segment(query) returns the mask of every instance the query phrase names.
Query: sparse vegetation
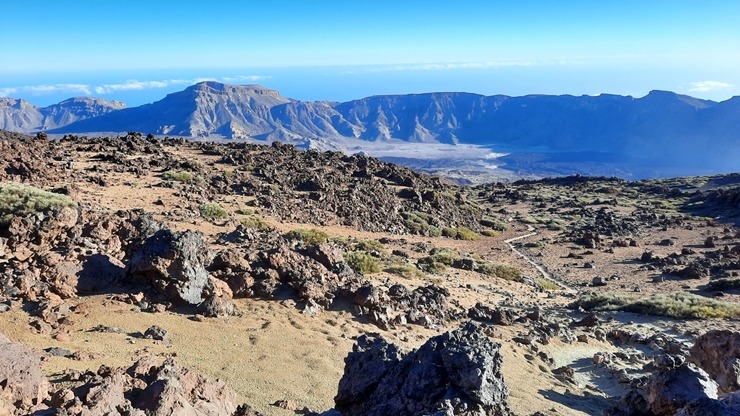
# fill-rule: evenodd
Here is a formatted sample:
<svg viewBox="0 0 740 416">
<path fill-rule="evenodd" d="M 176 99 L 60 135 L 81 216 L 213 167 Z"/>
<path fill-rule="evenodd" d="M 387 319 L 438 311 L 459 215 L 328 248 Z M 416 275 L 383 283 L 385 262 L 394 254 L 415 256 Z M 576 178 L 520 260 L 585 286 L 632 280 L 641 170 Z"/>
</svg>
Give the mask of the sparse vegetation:
<svg viewBox="0 0 740 416">
<path fill-rule="evenodd" d="M 614 293 L 593 295 L 579 299 L 573 306 L 580 306 L 588 310 L 619 310 L 623 311 L 680 318 L 740 318 L 740 304 L 720 301 L 685 292 L 676 292 L 669 294 L 659 294 L 644 298 L 639 298 L 627 295 Z"/>
<path fill-rule="evenodd" d="M 542 278 L 537 278 L 535 282 L 545 290 L 558 290 L 562 289 L 558 285 L 554 283 L 549 280 Z"/>
<path fill-rule="evenodd" d="M 384 245 L 377 240 L 371 239 L 367 239 L 365 240 L 361 240 L 356 243 L 354 247 L 355 250 L 358 251 L 372 252 L 383 253 L 385 250 Z"/>
<path fill-rule="evenodd" d="M 441 230 L 429 223 L 430 219 L 428 215 L 420 212 L 413 212 L 411 213 L 403 213 L 404 223 L 411 233 L 436 237 L 441 236 Z"/>
<path fill-rule="evenodd" d="M 170 170 L 163 173 L 162 176 L 166 180 L 183 183 L 188 183 L 194 181 L 194 176 L 191 172 L 185 171 L 174 171 Z"/>
<path fill-rule="evenodd" d="M 245 208 L 240 208 L 235 211 L 236 214 L 243 215 L 252 215 L 256 212 L 253 210 L 255 209 L 243 207 Z"/>
<path fill-rule="evenodd" d="M 497 219 L 482 219 L 480 222 L 481 226 L 490 228 L 491 229 L 496 231 L 500 231 L 502 232 L 507 230 L 507 225 L 504 221 Z"/>
<path fill-rule="evenodd" d="M 200 214 L 204 219 L 211 221 L 224 220 L 228 218 L 229 214 L 227 210 L 217 203 L 212 202 L 202 204 L 199 208 Z"/>
<path fill-rule="evenodd" d="M 461 240 L 470 240 L 472 241 L 481 239 L 480 235 L 469 229 L 461 226 L 453 228 L 446 227 L 441 230 L 441 234 L 444 236 Z"/>
<path fill-rule="evenodd" d="M 301 241 L 307 245 L 315 244 L 324 243 L 328 241 L 329 237 L 325 232 L 315 229 L 305 229 L 299 228 L 294 230 L 293 230 L 286 234 L 287 238 Z"/>
<path fill-rule="evenodd" d="M 344 254 L 344 258 L 346 263 L 355 271 L 364 275 L 369 274 L 378 273 L 380 270 L 380 264 L 377 258 L 363 251 L 355 251 Z"/>
<path fill-rule="evenodd" d="M 728 278 L 720 279 L 709 281 L 708 285 L 711 289 L 716 290 L 724 291 L 729 290 L 740 290 L 740 278 L 734 278 L 736 279 Z"/>
<path fill-rule="evenodd" d="M 430 256 L 421 258 L 417 261 L 418 267 L 425 272 L 430 273 L 441 273 L 454 263 L 454 261 L 461 258 L 460 253 L 454 251 L 443 249 L 435 248 L 430 251 Z"/>
<path fill-rule="evenodd" d="M 481 231 L 481 235 L 488 237 L 496 237 L 498 234 L 498 232 L 492 229 L 485 229 Z"/>
<path fill-rule="evenodd" d="M 246 228 L 250 228 L 255 229 L 262 231 L 268 231 L 273 229 L 272 225 L 271 225 L 261 218 L 256 216 L 247 216 L 249 217 L 244 217 L 239 220 L 242 226 Z"/>
<path fill-rule="evenodd" d="M 23 216 L 37 212 L 41 212 L 52 207 L 76 207 L 77 203 L 68 196 L 45 191 L 41 189 L 26 185 L 17 183 L 0 184 L 0 224 L 9 222 L 15 216 Z"/>
<path fill-rule="evenodd" d="M 390 273 L 395 274 L 402 277 L 407 279 L 418 278 L 422 277 L 423 273 L 416 267 L 412 264 L 405 262 L 399 261 L 394 262 L 383 271 Z"/>
<path fill-rule="evenodd" d="M 478 265 L 477 270 L 480 273 L 511 281 L 518 281 L 521 276 L 521 271 L 514 267 L 506 265 L 501 264 L 489 263 L 483 263 Z"/>
</svg>

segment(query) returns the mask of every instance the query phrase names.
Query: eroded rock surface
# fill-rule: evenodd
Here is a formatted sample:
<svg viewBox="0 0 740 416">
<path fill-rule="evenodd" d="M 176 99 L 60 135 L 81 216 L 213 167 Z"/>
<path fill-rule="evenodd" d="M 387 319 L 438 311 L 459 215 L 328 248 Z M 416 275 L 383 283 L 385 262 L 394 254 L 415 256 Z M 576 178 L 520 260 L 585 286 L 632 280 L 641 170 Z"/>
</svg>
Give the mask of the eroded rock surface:
<svg viewBox="0 0 740 416">
<path fill-rule="evenodd" d="M 362 336 L 345 360 L 345 373 L 340 381 L 338 393 L 335 399 L 336 408 L 346 416 L 363 415 L 418 415 L 427 414 L 507 416 L 511 414 L 508 404 L 508 391 L 501 370 L 503 360 L 499 351 L 500 345 L 490 340 L 477 325 L 470 323 L 460 329 L 431 338 L 417 350 L 404 355 L 393 346 L 382 340 L 372 340 Z"/>
</svg>

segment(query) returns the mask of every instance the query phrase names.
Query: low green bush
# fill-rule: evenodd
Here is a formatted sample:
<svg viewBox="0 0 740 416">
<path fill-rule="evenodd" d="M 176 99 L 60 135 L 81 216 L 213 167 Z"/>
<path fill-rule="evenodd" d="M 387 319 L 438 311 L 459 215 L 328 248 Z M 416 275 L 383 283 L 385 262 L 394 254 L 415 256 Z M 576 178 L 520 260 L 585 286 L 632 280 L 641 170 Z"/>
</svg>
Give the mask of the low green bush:
<svg viewBox="0 0 740 416">
<path fill-rule="evenodd" d="M 575 302 L 573 306 L 580 306 L 587 310 L 618 310 L 630 312 L 679 318 L 740 318 L 740 304 L 720 301 L 685 292 L 676 292 L 669 294 L 659 294 L 643 298 L 622 294 L 611 293 L 605 294 L 596 294 L 584 297 Z"/>
<path fill-rule="evenodd" d="M 54 193 L 30 186 L 18 183 L 6 183 L 0 185 L 0 224 L 9 222 L 14 216 L 22 216 L 46 210 L 52 207 L 77 207 L 77 203 L 68 196 Z"/>
<path fill-rule="evenodd" d="M 377 240 L 371 239 L 361 240 L 356 243 L 354 247 L 355 251 L 375 252 L 382 253 L 386 250 L 383 244 Z"/>
<path fill-rule="evenodd" d="M 488 262 L 483 262 L 485 263 L 478 264 L 476 271 L 483 274 L 511 281 L 518 281 L 521 276 L 521 271 L 514 267 L 506 265 L 500 264 L 496 264 Z"/>
<path fill-rule="evenodd" d="M 384 269 L 384 271 L 400 276 L 407 279 L 418 278 L 422 277 L 423 273 L 414 265 L 406 262 L 397 261 L 392 263 L 391 265 Z"/>
<path fill-rule="evenodd" d="M 377 258 L 374 257 L 363 251 L 355 251 L 344 254 L 344 261 L 355 271 L 364 275 L 376 273 L 380 272 L 380 264 Z"/>
<path fill-rule="evenodd" d="M 194 176 L 191 172 L 185 171 L 171 171 L 171 170 L 163 173 L 162 175 L 164 179 L 177 182 L 186 183 L 193 182 Z"/>
<path fill-rule="evenodd" d="M 227 210 L 217 203 L 210 202 L 202 204 L 199 208 L 200 215 L 207 220 L 211 221 L 228 219 L 229 215 Z"/>
<path fill-rule="evenodd" d="M 441 236 L 441 230 L 429 223 L 430 217 L 426 214 L 419 212 L 402 213 L 404 219 L 404 223 L 411 233 L 435 237 Z"/>
<path fill-rule="evenodd" d="M 442 236 L 453 238 L 460 240 L 478 240 L 481 238 L 479 234 L 465 227 L 460 226 L 454 228 L 446 227 L 441 230 Z"/>
<path fill-rule="evenodd" d="M 740 279 L 736 278 L 734 279 L 728 278 L 713 280 L 708 283 L 708 287 L 714 290 L 718 290 L 722 291 L 729 290 L 736 290 L 740 289 Z"/>
<path fill-rule="evenodd" d="M 247 228 L 251 228 L 256 229 L 262 231 L 268 231 L 273 229 L 272 225 L 271 225 L 259 217 L 253 216 L 247 216 L 249 217 L 244 217 L 239 220 L 241 225 Z"/>
<path fill-rule="evenodd" d="M 286 237 L 290 239 L 302 241 L 305 245 L 324 243 L 328 241 L 329 237 L 325 232 L 315 229 L 306 229 L 298 228 L 287 233 Z"/>
<path fill-rule="evenodd" d="M 543 289 L 548 290 L 560 290 L 561 288 L 560 286 L 556 284 L 549 280 L 543 278 L 539 278 L 535 280 Z"/>
<path fill-rule="evenodd" d="M 487 227 L 493 230 L 502 232 L 507 230 L 508 226 L 507 225 L 504 221 L 497 219 L 483 219 L 479 221 L 481 222 L 480 223 L 483 227 Z"/>
</svg>

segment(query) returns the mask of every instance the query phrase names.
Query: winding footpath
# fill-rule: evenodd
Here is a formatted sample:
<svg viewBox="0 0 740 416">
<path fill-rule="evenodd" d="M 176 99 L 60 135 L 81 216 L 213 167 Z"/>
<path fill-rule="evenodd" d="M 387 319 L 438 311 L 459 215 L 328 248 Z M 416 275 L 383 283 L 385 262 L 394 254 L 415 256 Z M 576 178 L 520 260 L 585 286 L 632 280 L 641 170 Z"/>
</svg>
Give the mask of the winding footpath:
<svg viewBox="0 0 740 416">
<path fill-rule="evenodd" d="M 514 246 L 513 242 L 536 235 L 538 234 L 532 226 L 528 226 L 529 233 L 508 239 L 503 241 L 508 245 L 510 249 L 521 257 L 538 271 L 544 279 L 555 284 L 564 290 L 575 293 L 576 291 L 572 288 L 552 277 L 552 275 L 545 270 L 541 265 L 537 263 L 530 257 L 519 250 Z"/>
</svg>

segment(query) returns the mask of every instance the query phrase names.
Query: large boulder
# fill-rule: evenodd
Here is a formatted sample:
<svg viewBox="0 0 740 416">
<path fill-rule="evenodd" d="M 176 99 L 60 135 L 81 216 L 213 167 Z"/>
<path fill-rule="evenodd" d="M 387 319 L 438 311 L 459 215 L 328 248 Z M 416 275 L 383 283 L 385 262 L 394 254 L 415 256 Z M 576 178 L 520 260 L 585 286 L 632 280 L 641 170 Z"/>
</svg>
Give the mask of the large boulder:
<svg viewBox="0 0 740 416">
<path fill-rule="evenodd" d="M 208 248 L 200 233 L 191 231 L 177 232 L 165 229 L 157 232 L 145 241 L 139 249 L 134 252 L 128 266 L 126 279 L 130 282 L 148 284 L 158 293 L 176 305 L 199 305 L 210 288 L 209 275 L 205 267 L 208 262 Z"/>
<path fill-rule="evenodd" d="M 82 376 L 82 384 L 72 390 L 62 389 L 54 393 L 50 402 L 50 409 L 56 409 L 58 414 L 88 415 L 123 414 L 134 416 L 217 416 L 234 414 L 237 409 L 236 394 L 220 380 L 213 380 L 184 368 L 171 358 L 166 359 L 164 363 L 159 366 L 151 356 L 144 356 L 127 369 L 102 367 L 97 373 L 89 372 Z"/>
<path fill-rule="evenodd" d="M 345 373 L 340 381 L 335 403 L 336 408 L 346 416 L 403 415 L 482 415 L 507 416 L 511 414 L 508 404 L 508 389 L 503 378 L 500 345 L 490 340 L 477 324 L 469 323 L 460 329 L 431 338 L 417 350 L 404 356 L 393 346 L 381 340 L 371 341 L 362 337 L 345 360 Z"/>
<path fill-rule="evenodd" d="M 651 376 L 645 386 L 645 395 L 651 411 L 658 416 L 673 415 L 681 408 L 694 401 L 702 399 L 718 399 L 718 386 L 705 371 L 689 363 L 664 372 L 660 372 Z"/>
<path fill-rule="evenodd" d="M 30 411 L 39 406 L 48 394 L 49 381 L 43 376 L 41 365 L 41 354 L 21 344 L 13 342 L 4 335 L 0 333 L 0 382 L 0 414 L 11 404 L 20 415 L 24 411 Z"/>
<path fill-rule="evenodd" d="M 740 331 L 714 330 L 706 333 L 699 337 L 691 349 L 689 360 L 704 370 L 718 383 L 720 393 L 727 393 L 740 390 Z"/>
</svg>

